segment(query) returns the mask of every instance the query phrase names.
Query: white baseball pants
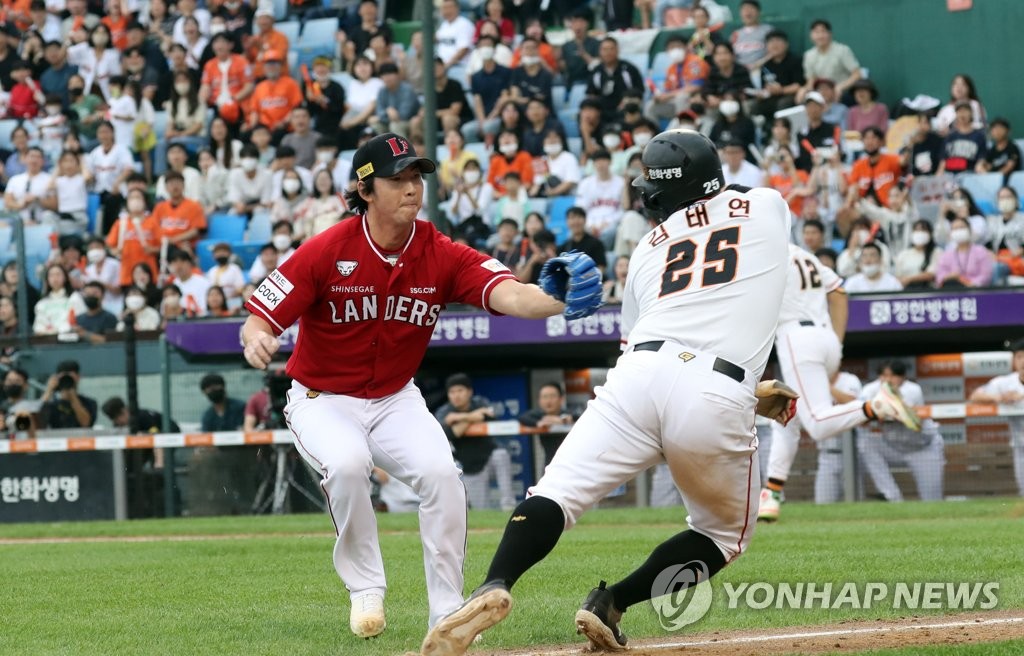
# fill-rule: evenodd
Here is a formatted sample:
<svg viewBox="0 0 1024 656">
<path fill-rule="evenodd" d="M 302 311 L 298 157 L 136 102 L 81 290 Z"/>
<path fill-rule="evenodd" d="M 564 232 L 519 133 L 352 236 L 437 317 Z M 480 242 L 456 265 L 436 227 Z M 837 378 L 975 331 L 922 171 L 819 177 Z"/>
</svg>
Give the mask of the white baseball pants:
<svg viewBox="0 0 1024 656">
<path fill-rule="evenodd" d="M 939 500 L 943 499 L 944 451 L 944 443 L 940 434 L 933 434 L 927 442 L 917 448 L 891 441 L 874 433 L 859 430 L 857 443 L 859 455 L 866 471 L 878 489 L 888 501 L 903 501 L 903 496 L 891 473 L 891 466 L 905 466 L 911 470 L 921 500 Z"/>
<path fill-rule="evenodd" d="M 742 383 L 712 369 L 716 356 L 667 342 L 657 351 L 631 351 L 622 355 L 558 451 L 539 482 L 528 493 L 558 502 L 566 517 L 566 528 L 571 528 L 581 515 L 617 487 L 662 460 L 666 461 L 689 514 L 688 527 L 714 540 L 729 562 L 747 548 L 756 522 L 759 473 L 756 451 L 754 378 L 748 371 Z"/>
<path fill-rule="evenodd" d="M 500 495 L 499 506 L 501 510 L 510 511 L 517 507 L 512 485 L 512 467 L 510 453 L 505 449 L 497 446 L 492 452 L 485 467 L 479 472 L 475 474 L 463 474 L 463 479 L 471 509 L 492 509 L 496 507 L 490 503 L 490 483 L 493 476 L 497 484 Z"/>
<path fill-rule="evenodd" d="M 839 369 L 842 353 L 842 346 L 834 332 L 829 328 L 814 325 L 805 327 L 796 322 L 789 322 L 778 327 L 775 345 L 783 380 L 801 394 L 797 404 L 797 417 L 804 429 L 816 441 L 823 440 L 865 423 L 867 418 L 863 411 L 863 402 L 858 400 L 834 405 L 831 393 L 831 379 Z M 781 438 L 772 446 L 774 451 Z"/>
<path fill-rule="evenodd" d="M 430 627 L 463 602 L 463 568 L 466 544 L 466 493 L 442 428 L 428 410 L 421 394 L 412 381 L 393 395 L 379 399 L 366 399 L 323 393 L 307 395 L 307 388 L 295 381 L 284 413 L 299 452 L 323 477 L 321 484 L 338 537 L 333 556 L 335 568 L 353 599 L 371 593 L 384 594 L 387 588 L 371 495 L 370 473 L 374 465 L 411 487 L 422 500 L 418 509 L 428 595 Z"/>
</svg>

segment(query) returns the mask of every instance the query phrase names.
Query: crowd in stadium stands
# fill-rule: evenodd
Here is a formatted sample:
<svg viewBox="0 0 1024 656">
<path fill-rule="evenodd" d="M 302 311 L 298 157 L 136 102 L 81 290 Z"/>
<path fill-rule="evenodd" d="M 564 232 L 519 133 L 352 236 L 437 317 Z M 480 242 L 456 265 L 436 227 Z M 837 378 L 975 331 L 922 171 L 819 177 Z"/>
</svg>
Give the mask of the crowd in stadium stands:
<svg viewBox="0 0 1024 656">
<path fill-rule="evenodd" d="M 651 227 L 629 182 L 642 172 L 639 155 L 646 142 L 668 126 L 698 129 L 720 145 L 728 183 L 774 187 L 793 209 L 793 241 L 834 264 L 852 292 L 1024 284 L 1024 214 L 1020 213 L 1021 157 L 1008 122 L 984 106 L 969 75 L 955 74 L 945 102 L 920 96 L 907 104 L 881 98 L 851 48 L 835 40 L 827 19 L 808 25 L 811 48 L 802 54 L 789 49 L 794 36 L 762 22 L 759 2 L 746 0 L 738 6 L 739 27 L 729 30 L 730 10 L 711 0 L 441 1 L 436 26 L 436 60 L 424 62 L 421 32 L 399 42 L 374 0 L 347 0 L 328 5 L 293 1 L 285 8 L 230 0 L 20 0 L 5 4 L 0 31 L 0 174 L 4 209 L 25 219 L 27 261 L 6 263 L 0 283 L 0 317 L 5 335 L 16 331 L 18 276 L 28 279 L 27 317 L 35 335 L 71 335 L 96 344 L 132 321 L 137 330 L 158 330 L 169 321 L 237 315 L 260 280 L 306 239 L 352 217 L 340 193 L 354 184 L 350 157 L 361 142 L 382 131 L 402 132 L 421 152 L 427 130 L 439 133 L 439 208 L 424 207 L 423 217 L 439 220 L 455 239 L 492 254 L 524 280 L 536 281 L 545 260 L 570 247 L 590 253 L 606 273 L 605 301 L 619 303 L 631 251 Z M 614 29 L 669 30 L 651 51 L 633 52 L 638 33 Z M 949 176 L 933 198 L 915 194 L 915 185 L 934 176 Z M 437 111 L 428 117 L 422 100 L 425 83 L 436 90 Z"/>
</svg>

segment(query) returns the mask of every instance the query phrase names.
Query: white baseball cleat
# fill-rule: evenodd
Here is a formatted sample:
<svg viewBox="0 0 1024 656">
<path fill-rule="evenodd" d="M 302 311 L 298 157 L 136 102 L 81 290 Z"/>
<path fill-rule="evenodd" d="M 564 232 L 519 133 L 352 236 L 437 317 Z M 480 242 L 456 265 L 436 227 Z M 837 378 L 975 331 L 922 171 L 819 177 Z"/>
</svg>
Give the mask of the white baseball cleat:
<svg viewBox="0 0 1024 656">
<path fill-rule="evenodd" d="M 907 405 L 893 388 L 887 383 L 883 383 L 878 392 L 871 401 L 871 407 L 877 417 L 882 420 L 899 421 L 912 431 L 921 431 L 921 422 L 914 410 Z"/>
<path fill-rule="evenodd" d="M 779 495 L 765 488 L 761 490 L 759 502 L 759 508 L 757 518 L 760 521 L 773 522 L 778 520 L 780 513 L 780 502 Z"/>
<path fill-rule="evenodd" d="M 503 581 L 491 581 L 481 586 L 457 609 L 439 621 L 428 633 L 421 646 L 421 656 L 462 656 L 481 633 L 497 624 L 507 616 L 512 606 L 512 597 Z"/>
<path fill-rule="evenodd" d="M 384 632 L 386 625 L 383 597 L 375 592 L 352 599 L 352 605 L 350 615 L 350 628 L 354 635 L 361 638 L 368 639 L 379 635 Z"/>
</svg>

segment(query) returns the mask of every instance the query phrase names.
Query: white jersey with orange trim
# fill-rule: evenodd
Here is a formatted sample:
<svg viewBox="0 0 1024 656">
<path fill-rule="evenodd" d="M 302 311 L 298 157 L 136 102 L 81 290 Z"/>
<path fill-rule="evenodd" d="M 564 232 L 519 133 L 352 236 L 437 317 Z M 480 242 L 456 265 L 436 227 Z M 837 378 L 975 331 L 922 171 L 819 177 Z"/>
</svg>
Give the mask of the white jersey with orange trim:
<svg viewBox="0 0 1024 656">
<path fill-rule="evenodd" d="M 821 263 L 816 256 L 791 243 L 789 249 L 790 261 L 785 295 L 783 299 L 779 317 L 780 326 L 789 322 L 810 321 L 817 325 L 831 329 L 832 325 L 828 307 L 827 294 L 842 289 L 842 279 L 832 270 Z"/>
<path fill-rule="evenodd" d="M 705 202 L 699 202 L 677 212 L 643 238 L 631 257 L 622 310 L 622 337 L 624 349 L 647 341 L 667 340 L 720 356 L 760 376 L 770 354 L 786 279 L 786 252 L 791 218 L 789 209 L 779 192 L 765 188 L 748 189 L 734 185 Z"/>
</svg>

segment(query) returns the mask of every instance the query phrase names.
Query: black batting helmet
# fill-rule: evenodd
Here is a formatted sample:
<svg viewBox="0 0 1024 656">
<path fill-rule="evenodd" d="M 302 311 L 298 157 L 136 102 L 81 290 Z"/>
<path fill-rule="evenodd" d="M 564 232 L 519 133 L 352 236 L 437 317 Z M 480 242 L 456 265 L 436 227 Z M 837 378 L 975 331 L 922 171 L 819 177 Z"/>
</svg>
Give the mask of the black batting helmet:
<svg viewBox="0 0 1024 656">
<path fill-rule="evenodd" d="M 652 218 L 662 221 L 679 209 L 697 200 L 715 195 L 726 187 L 720 159 L 713 143 L 706 137 L 696 131 L 685 129 L 673 129 L 655 136 L 644 148 L 641 158 L 644 173 L 633 180 L 632 185 L 638 190 L 645 207 Z"/>
</svg>

